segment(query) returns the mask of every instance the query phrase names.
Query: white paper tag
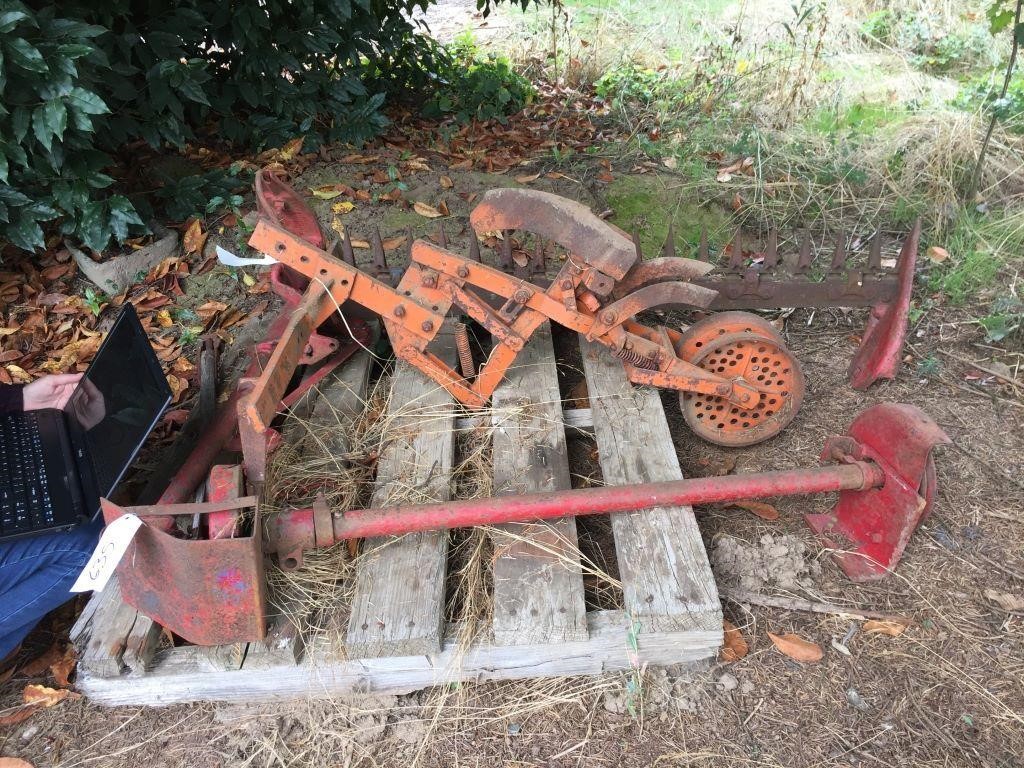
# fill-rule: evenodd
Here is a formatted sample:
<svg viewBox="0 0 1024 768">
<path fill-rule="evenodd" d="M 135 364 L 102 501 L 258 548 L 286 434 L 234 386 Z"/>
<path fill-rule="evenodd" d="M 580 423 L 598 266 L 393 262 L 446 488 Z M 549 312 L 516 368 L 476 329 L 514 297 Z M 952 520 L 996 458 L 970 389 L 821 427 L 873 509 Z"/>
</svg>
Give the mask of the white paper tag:
<svg viewBox="0 0 1024 768">
<path fill-rule="evenodd" d="M 258 258 L 244 257 L 240 257 L 217 245 L 216 250 L 216 254 L 219 262 L 227 266 L 269 265 L 277 263 L 277 260 L 268 255 L 262 255 Z"/>
<path fill-rule="evenodd" d="M 101 536 L 98 544 L 89 561 L 70 590 L 71 592 L 102 591 L 122 558 L 138 530 L 143 524 L 143 520 L 135 514 L 127 513 L 106 526 Z"/>
</svg>

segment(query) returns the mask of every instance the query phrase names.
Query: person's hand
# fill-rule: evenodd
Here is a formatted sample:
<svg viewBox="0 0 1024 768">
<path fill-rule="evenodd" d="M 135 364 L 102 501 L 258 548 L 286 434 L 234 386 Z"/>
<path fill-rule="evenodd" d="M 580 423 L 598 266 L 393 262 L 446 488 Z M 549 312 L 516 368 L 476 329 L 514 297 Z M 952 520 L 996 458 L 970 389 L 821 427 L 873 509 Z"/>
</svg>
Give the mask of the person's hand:
<svg viewBox="0 0 1024 768">
<path fill-rule="evenodd" d="M 44 376 L 26 385 L 23 389 L 23 408 L 27 411 L 48 408 L 62 409 L 76 388 L 83 374 L 77 373 L 75 374 L 63 374 Z"/>
</svg>

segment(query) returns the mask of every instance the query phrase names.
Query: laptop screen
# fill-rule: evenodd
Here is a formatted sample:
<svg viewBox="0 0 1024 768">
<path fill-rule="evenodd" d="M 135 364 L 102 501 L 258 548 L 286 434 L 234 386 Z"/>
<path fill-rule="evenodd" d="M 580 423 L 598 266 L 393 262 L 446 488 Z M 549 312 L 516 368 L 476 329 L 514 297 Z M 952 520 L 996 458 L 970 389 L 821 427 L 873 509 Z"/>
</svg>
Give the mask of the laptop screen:
<svg viewBox="0 0 1024 768">
<path fill-rule="evenodd" d="M 109 496 L 129 466 L 170 399 L 171 392 L 154 353 L 131 304 L 126 303 L 95 358 L 64 408 L 76 456 L 87 506 L 98 505 L 99 497 Z"/>
</svg>

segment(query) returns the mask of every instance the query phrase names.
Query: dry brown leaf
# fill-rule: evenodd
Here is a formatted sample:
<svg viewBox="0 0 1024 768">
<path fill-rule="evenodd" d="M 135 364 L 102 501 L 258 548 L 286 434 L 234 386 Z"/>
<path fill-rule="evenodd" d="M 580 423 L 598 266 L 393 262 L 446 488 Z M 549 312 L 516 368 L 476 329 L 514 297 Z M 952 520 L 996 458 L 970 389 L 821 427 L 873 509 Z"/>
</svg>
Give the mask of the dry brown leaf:
<svg viewBox="0 0 1024 768">
<path fill-rule="evenodd" d="M 205 321 L 207 321 L 214 315 L 227 309 L 227 304 L 214 300 L 206 302 L 195 310 L 198 316 Z"/>
<path fill-rule="evenodd" d="M 32 382 L 32 376 L 27 373 L 24 369 L 16 365 L 11 364 L 4 367 L 12 379 L 14 383 L 26 384 Z"/>
<path fill-rule="evenodd" d="M 996 604 L 1006 612 L 1024 612 L 1024 600 L 1019 596 L 1006 592 L 1000 592 L 994 589 L 989 588 L 984 591 L 985 597 Z"/>
<path fill-rule="evenodd" d="M 542 175 L 538 172 L 539 173 L 526 175 L 516 176 L 515 179 L 516 182 L 522 184 L 528 184 L 538 179 Z"/>
<path fill-rule="evenodd" d="M 865 621 L 862 627 L 864 632 L 871 633 L 883 634 L 894 637 L 903 633 L 908 627 L 908 625 L 897 621 L 881 620 L 872 620 Z"/>
<path fill-rule="evenodd" d="M 941 263 L 945 261 L 949 258 L 949 254 L 947 250 L 938 246 L 930 246 L 926 253 L 928 259 L 935 263 Z"/>
<path fill-rule="evenodd" d="M 184 254 L 201 253 L 209 233 L 203 233 L 200 220 L 195 218 L 189 225 L 183 238 Z"/>
<path fill-rule="evenodd" d="M 750 512 L 762 519 L 768 521 L 775 521 L 779 519 L 779 513 L 777 509 L 768 503 L 753 501 L 737 501 L 729 503 L 729 506 L 740 508 Z"/>
<path fill-rule="evenodd" d="M 743 204 L 743 200 L 738 192 L 734 194 L 731 202 L 731 206 L 734 211 L 738 211 L 742 208 Z"/>
<path fill-rule="evenodd" d="M 54 679 L 58 686 L 65 687 L 70 685 L 69 679 L 75 668 L 77 662 L 75 646 L 69 643 L 61 656 L 50 665 L 50 671 Z"/>
<path fill-rule="evenodd" d="M 25 675 L 29 677 L 34 677 L 39 675 L 46 671 L 50 666 L 61 658 L 62 654 L 59 644 L 54 643 L 46 652 L 22 666 L 20 671 Z"/>
<path fill-rule="evenodd" d="M 292 140 L 285 144 L 276 154 L 278 159 L 282 161 L 289 161 L 295 158 L 301 150 L 304 140 L 304 136 Z"/>
<path fill-rule="evenodd" d="M 413 207 L 414 211 L 421 216 L 428 218 L 433 218 L 442 217 L 444 214 L 436 208 L 420 201 L 415 201 Z"/>
<path fill-rule="evenodd" d="M 51 707 L 68 698 L 80 698 L 81 694 L 76 693 L 66 688 L 62 688 L 56 689 L 41 685 L 35 684 L 28 684 L 23 690 L 23 700 L 26 705 L 40 705 L 44 707 Z"/>
<path fill-rule="evenodd" d="M 727 620 L 723 620 L 724 639 L 724 643 L 719 656 L 720 661 L 731 662 L 737 661 L 747 655 L 749 647 L 746 641 L 737 627 Z"/>
<path fill-rule="evenodd" d="M 454 187 L 454 182 L 449 176 L 443 175 L 440 178 L 440 184 L 442 188 L 446 189 L 450 189 Z"/>
<path fill-rule="evenodd" d="M 811 663 L 820 661 L 823 657 L 823 649 L 815 643 L 805 640 L 794 634 L 790 633 L 781 636 L 768 632 L 768 636 L 779 651 L 790 658 L 800 662 Z"/>
<path fill-rule="evenodd" d="M 34 768 L 33 764 L 27 761 L 18 758 L 10 757 L 0 757 L 0 768 Z"/>
<path fill-rule="evenodd" d="M 0 716 L 0 726 L 9 726 L 17 724 L 26 720 L 43 706 L 39 704 L 27 705 L 15 710 L 8 715 L 4 716 Z M 2 768 L 2 762 L 0 762 L 0 768 Z M 0 758 L 0 760 L 5 759 L 11 758 Z"/>
<path fill-rule="evenodd" d="M 173 321 L 168 310 L 164 309 L 157 312 L 155 316 L 155 319 L 158 325 L 162 328 L 167 328 L 173 326 Z"/>
<path fill-rule="evenodd" d="M 596 174 L 596 180 L 606 183 L 610 183 L 614 181 L 614 176 L 609 171 L 605 170 Z"/>
<path fill-rule="evenodd" d="M 572 406 L 577 409 L 590 407 L 588 386 L 585 379 L 582 379 L 571 387 L 568 394 L 568 399 Z"/>
<path fill-rule="evenodd" d="M 382 244 L 385 250 L 391 250 L 403 246 L 407 240 L 407 235 L 400 235 L 392 237 L 383 240 Z"/>
<path fill-rule="evenodd" d="M 450 216 L 450 211 L 446 202 L 447 201 L 441 200 L 437 207 L 443 216 Z"/>
</svg>

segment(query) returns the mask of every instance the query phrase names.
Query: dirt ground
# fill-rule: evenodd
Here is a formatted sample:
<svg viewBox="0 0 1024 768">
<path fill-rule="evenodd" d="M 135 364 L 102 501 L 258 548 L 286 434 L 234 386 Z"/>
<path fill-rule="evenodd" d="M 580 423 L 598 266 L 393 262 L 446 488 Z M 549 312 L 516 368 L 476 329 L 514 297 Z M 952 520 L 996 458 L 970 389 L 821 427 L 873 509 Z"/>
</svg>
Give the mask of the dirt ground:
<svg viewBox="0 0 1024 768">
<path fill-rule="evenodd" d="M 342 766 L 424 765 L 583 766 L 859 766 L 863 765 L 984 766 L 1007 768 L 1024 764 L 1024 614 L 1003 610 L 985 591 L 1024 596 L 1024 484 L 1024 403 L 1019 392 L 991 377 L 973 376 L 961 359 L 987 360 L 994 352 L 979 344 L 981 336 L 963 317 L 933 311 L 918 321 L 898 379 L 860 394 L 847 387 L 844 374 L 865 314 L 838 311 L 794 312 L 783 318 L 784 337 L 806 372 L 807 394 L 797 419 L 780 437 L 749 449 L 721 449 L 695 439 L 682 423 L 675 395 L 664 395 L 682 467 L 687 476 L 709 475 L 733 463 L 734 473 L 814 465 L 825 438 L 843 429 L 860 409 L 884 400 L 914 403 L 927 411 L 954 440 L 937 454 L 939 487 L 933 514 L 913 537 L 898 570 L 883 582 L 851 585 L 811 535 L 800 515 L 829 508 L 828 496 L 777 501 L 780 518 L 771 523 L 739 509 L 700 507 L 696 515 L 720 585 L 910 617 L 914 625 L 896 637 L 865 632 L 861 620 L 726 601 L 725 614 L 749 643 L 749 654 L 734 663 L 714 662 L 694 670 L 645 670 L 639 707 L 626 707 L 627 676 L 456 686 L 406 696 L 302 701 L 260 706 L 187 705 L 160 709 L 99 707 L 73 699 L 0 730 L 0 754 L 29 760 L 36 766 Z M 487 187 L 513 183 L 509 176 L 447 170 L 452 189 L 439 185 L 440 167 L 408 190 L 406 199 L 449 204 L 453 248 L 462 248 L 470 199 Z M 431 233 L 436 225 L 405 211 L 366 204 L 344 217 L 356 233 L 375 223 L 386 238 L 412 226 L 419 237 Z M 803 665 L 776 652 L 766 633 L 796 633 L 825 649 L 821 662 Z M 599 206 L 603 203 L 581 179 L 594 171 L 582 166 L 555 180 L 540 178 L 535 185 Z M 333 160 L 306 170 L 296 188 L 350 180 L 359 169 Z M 0 686 L 0 716 L 16 706 L 29 679 L 18 673 Z M 25 656 L 44 650 L 67 624 L 66 615 L 35 632 Z M 327 227 L 334 216 L 326 200 L 316 205 Z M 938 359 L 921 375 L 919 361 Z M 660 318 L 673 325 L 684 317 Z"/>
</svg>

